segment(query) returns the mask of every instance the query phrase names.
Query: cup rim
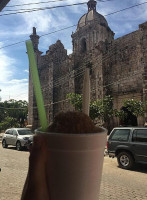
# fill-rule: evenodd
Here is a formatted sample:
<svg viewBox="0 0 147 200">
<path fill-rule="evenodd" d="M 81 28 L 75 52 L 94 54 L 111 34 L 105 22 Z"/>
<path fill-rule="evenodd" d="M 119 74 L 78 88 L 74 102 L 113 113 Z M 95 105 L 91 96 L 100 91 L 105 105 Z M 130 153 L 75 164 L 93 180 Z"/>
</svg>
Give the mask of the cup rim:
<svg viewBox="0 0 147 200">
<path fill-rule="evenodd" d="M 82 137 L 83 135 L 83 137 L 88 136 L 86 137 L 90 136 L 99 135 L 109 132 L 108 131 L 106 128 L 102 127 L 97 127 L 99 128 L 103 131 L 91 133 L 65 133 L 51 132 L 45 132 L 38 129 L 42 129 L 41 128 L 37 129 L 34 131 L 36 135 L 37 134 L 42 134 L 46 135 L 47 134 L 54 135 L 57 136 L 55 135 L 66 136 L 72 136 L 77 137 L 75 136 L 80 137 L 78 136 Z"/>
</svg>

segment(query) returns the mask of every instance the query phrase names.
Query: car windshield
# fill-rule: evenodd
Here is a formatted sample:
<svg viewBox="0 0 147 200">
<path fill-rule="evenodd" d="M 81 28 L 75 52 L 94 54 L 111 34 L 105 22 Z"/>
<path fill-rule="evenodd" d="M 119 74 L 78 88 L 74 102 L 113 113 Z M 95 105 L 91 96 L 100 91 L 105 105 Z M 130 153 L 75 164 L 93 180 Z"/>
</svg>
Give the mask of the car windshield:
<svg viewBox="0 0 147 200">
<path fill-rule="evenodd" d="M 28 129 L 24 130 L 18 130 L 19 135 L 33 135 L 32 131 L 30 130 L 26 130 Z"/>
</svg>

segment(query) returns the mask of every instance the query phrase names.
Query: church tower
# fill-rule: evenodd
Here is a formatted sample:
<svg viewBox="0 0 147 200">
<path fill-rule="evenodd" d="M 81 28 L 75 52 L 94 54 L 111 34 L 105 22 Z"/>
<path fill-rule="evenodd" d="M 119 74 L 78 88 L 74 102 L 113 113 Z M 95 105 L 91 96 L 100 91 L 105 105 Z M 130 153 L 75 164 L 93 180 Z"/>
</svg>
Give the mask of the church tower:
<svg viewBox="0 0 147 200">
<path fill-rule="evenodd" d="M 30 35 L 30 38 L 32 41 L 35 53 L 37 51 L 38 51 L 39 37 L 36 33 L 36 29 L 37 28 L 33 27 L 33 34 Z"/>
<path fill-rule="evenodd" d="M 96 47 L 100 41 L 111 43 L 111 42 L 114 38 L 114 34 L 109 27 L 107 22 L 105 18 L 100 14 L 96 11 L 96 6 L 97 2 L 93 0 L 89 0 L 87 4 L 88 8 L 88 12 L 82 16 L 79 20 L 77 27 L 76 32 L 72 34 L 73 49 L 73 53 L 75 54 L 84 53 L 88 52 Z"/>
<path fill-rule="evenodd" d="M 29 99 L 28 115 L 28 123 L 32 125 L 32 129 L 36 128 L 37 127 L 39 123 L 38 114 L 37 108 L 35 95 L 34 92 L 32 80 L 31 74 L 29 71 L 29 97 L 28 101 Z M 37 66 L 39 66 L 39 63 L 40 57 L 42 53 L 43 52 L 39 51 L 38 47 L 39 41 L 39 37 L 36 32 L 36 28 L 34 26 L 33 28 L 33 32 L 30 36 L 30 38 L 32 42 L 36 58 Z"/>
</svg>

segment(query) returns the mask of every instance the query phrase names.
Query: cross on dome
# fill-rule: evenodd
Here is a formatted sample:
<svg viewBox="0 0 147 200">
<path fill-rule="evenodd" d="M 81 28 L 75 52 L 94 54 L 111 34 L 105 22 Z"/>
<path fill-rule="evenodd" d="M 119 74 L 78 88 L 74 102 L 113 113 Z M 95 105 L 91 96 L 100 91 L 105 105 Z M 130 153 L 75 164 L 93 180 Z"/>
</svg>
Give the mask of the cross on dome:
<svg viewBox="0 0 147 200">
<path fill-rule="evenodd" d="M 89 0 L 87 4 L 88 6 L 88 13 L 91 9 L 92 10 L 96 11 L 96 6 L 97 2 L 94 0 L 90 0 L 90 2 Z"/>
</svg>

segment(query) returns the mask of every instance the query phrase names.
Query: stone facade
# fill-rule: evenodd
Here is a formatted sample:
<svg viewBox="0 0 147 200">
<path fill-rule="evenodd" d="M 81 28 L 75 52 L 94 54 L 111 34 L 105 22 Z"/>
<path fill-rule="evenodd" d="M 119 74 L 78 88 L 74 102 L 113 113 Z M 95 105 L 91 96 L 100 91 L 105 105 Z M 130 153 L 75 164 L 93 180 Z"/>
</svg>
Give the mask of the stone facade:
<svg viewBox="0 0 147 200">
<path fill-rule="evenodd" d="M 46 55 L 40 55 L 43 53 L 38 50 L 39 38 L 34 27 L 33 29 L 33 33 L 30 37 L 34 46 L 40 79 L 48 121 L 51 122 L 56 114 L 60 111 L 74 110 L 73 108 L 66 99 L 66 95 L 71 92 L 82 93 L 84 72 L 86 67 L 90 68 L 91 90 L 91 99 L 94 100 L 105 97 L 103 95 L 112 95 L 114 99 L 114 108 L 119 109 L 122 107 L 124 98 L 125 99 L 147 100 L 147 22 L 140 25 L 138 30 L 115 40 L 113 31 L 109 27 L 105 18 L 96 11 L 96 1 L 91 0 L 87 3 L 88 7 L 88 12 L 80 18 L 76 31 L 72 34 L 73 52 L 71 55 L 67 55 L 67 51 L 59 40 L 54 44 L 50 46 L 48 51 L 46 51 Z M 33 88 L 30 75 L 29 82 L 29 115 L 28 122 L 35 128 L 39 126 L 39 121 Z M 114 119 L 114 125 L 118 125 L 118 121 Z"/>
</svg>

